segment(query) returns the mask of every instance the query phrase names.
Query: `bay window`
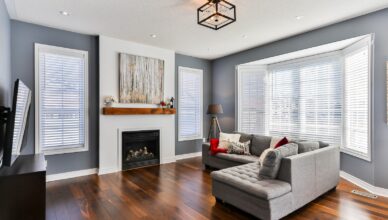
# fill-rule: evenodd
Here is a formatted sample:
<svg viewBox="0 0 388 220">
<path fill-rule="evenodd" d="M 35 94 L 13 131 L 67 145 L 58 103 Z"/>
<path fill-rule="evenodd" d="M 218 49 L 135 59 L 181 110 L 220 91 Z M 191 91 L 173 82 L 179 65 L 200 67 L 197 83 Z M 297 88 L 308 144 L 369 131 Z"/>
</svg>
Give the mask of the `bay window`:
<svg viewBox="0 0 388 220">
<path fill-rule="evenodd" d="M 237 130 L 242 132 L 278 136 L 286 136 L 293 139 L 324 141 L 333 145 L 341 146 L 342 151 L 370 161 L 370 119 L 371 81 L 370 66 L 371 37 L 369 36 L 343 49 L 306 57 L 262 65 L 240 65 L 237 70 Z"/>
</svg>

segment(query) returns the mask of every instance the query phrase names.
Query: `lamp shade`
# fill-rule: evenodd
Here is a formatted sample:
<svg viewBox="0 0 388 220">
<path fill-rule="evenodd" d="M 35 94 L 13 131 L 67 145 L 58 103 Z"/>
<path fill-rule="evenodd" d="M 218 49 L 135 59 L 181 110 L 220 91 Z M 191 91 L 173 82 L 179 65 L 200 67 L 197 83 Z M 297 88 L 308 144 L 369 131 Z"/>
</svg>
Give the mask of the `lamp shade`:
<svg viewBox="0 0 388 220">
<path fill-rule="evenodd" d="M 221 104 L 210 104 L 208 107 L 207 114 L 221 114 L 223 113 L 223 109 Z"/>
</svg>

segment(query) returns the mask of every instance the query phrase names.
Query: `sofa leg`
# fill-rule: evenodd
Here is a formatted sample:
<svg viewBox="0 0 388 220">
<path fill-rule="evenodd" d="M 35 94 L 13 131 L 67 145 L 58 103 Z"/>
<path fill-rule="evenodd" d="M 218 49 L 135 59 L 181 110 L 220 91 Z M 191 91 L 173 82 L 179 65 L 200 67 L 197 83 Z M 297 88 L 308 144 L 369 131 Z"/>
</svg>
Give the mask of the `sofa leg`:
<svg viewBox="0 0 388 220">
<path fill-rule="evenodd" d="M 209 168 L 209 166 L 205 164 L 202 164 L 202 169 L 204 170 L 208 170 Z"/>
<path fill-rule="evenodd" d="M 219 203 L 224 203 L 224 201 L 222 199 L 215 197 L 216 202 Z"/>
</svg>

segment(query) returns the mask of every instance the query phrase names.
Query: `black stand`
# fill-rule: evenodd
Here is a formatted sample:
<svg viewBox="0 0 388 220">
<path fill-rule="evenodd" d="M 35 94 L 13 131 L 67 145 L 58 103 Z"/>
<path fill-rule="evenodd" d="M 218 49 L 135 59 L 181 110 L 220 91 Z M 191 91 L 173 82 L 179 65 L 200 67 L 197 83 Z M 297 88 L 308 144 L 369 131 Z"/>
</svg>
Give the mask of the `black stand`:
<svg viewBox="0 0 388 220">
<path fill-rule="evenodd" d="M 0 220 L 17 220 L 21 219 L 36 220 L 45 220 L 46 180 L 46 174 L 45 159 L 42 154 L 38 154 L 34 155 L 21 155 L 11 167 L 4 167 L 0 168 Z"/>
<path fill-rule="evenodd" d="M 218 134 L 217 130 L 217 128 L 219 132 L 222 132 L 219 124 L 217 116 L 212 116 L 211 121 L 208 137 L 208 140 L 209 142 L 211 138 L 216 138 L 218 137 L 217 132 Z"/>
<path fill-rule="evenodd" d="M 9 129 L 6 129 L 9 127 L 11 111 L 10 108 L 0 106 L 0 167 L 2 166 L 3 162 L 3 155 L 5 147 L 8 146 L 9 138 L 7 138 L 9 134 L 7 134 L 7 133 Z"/>
</svg>

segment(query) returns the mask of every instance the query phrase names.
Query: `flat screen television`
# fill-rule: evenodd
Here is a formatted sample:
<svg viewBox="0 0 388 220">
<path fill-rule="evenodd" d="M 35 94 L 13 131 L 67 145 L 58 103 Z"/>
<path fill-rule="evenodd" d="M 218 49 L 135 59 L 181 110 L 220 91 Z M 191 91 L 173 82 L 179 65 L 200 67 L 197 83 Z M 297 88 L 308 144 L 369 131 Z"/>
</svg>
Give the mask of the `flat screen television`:
<svg viewBox="0 0 388 220">
<path fill-rule="evenodd" d="M 12 108 L 8 114 L 6 126 L 5 142 L 3 152 L 3 165 L 7 166 L 11 166 L 20 154 L 23 143 L 25 132 L 27 125 L 29 112 L 31 101 L 31 91 L 19 78 L 15 83 L 14 88 Z"/>
</svg>

